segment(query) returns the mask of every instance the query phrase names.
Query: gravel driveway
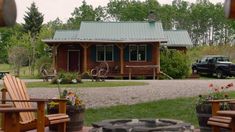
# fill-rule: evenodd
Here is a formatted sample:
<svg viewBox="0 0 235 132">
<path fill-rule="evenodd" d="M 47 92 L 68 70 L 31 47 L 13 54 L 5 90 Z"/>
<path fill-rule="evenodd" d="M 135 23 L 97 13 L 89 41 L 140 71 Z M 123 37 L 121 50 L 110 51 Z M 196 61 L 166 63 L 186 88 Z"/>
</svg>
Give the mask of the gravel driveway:
<svg viewBox="0 0 235 132">
<path fill-rule="evenodd" d="M 148 83 L 148 85 L 142 86 L 128 86 L 124 87 L 106 88 L 82 88 L 77 91 L 85 103 L 87 108 L 91 108 L 109 106 L 124 104 L 133 104 L 141 102 L 145 102 L 163 99 L 171 99 L 179 97 L 185 97 L 196 96 L 200 94 L 204 94 L 210 92 L 210 89 L 208 88 L 209 82 L 219 86 L 221 85 L 225 85 L 232 82 L 235 83 L 235 80 L 230 79 L 228 80 L 143 80 Z M 44 98 L 51 98 L 57 96 L 58 92 L 56 88 L 52 88 L 48 89 L 44 88 L 33 88 L 29 90 L 31 97 Z M 233 87 L 232 90 L 235 90 Z"/>
</svg>

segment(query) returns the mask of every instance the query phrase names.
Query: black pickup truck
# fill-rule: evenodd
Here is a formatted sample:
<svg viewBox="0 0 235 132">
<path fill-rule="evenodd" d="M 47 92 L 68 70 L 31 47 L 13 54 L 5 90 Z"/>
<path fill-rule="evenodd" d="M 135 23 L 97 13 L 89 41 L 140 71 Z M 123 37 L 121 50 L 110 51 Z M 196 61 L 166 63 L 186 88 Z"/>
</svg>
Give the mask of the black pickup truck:
<svg viewBox="0 0 235 132">
<path fill-rule="evenodd" d="M 200 60 L 196 60 L 198 61 L 196 63 L 192 65 L 192 69 L 193 73 L 203 74 L 207 74 L 211 76 L 215 76 L 214 75 L 218 78 L 224 78 L 228 77 L 235 76 L 235 64 L 232 64 L 229 60 L 229 58 L 221 55 L 208 55 L 210 56 L 206 56 Z"/>
</svg>

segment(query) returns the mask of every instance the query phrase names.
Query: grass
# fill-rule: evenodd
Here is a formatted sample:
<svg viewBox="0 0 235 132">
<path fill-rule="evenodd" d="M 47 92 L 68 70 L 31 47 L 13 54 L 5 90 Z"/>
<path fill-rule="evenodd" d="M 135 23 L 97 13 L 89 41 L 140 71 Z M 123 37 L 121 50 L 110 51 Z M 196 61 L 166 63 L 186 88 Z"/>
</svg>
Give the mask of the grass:
<svg viewBox="0 0 235 132">
<path fill-rule="evenodd" d="M 11 71 L 11 66 L 7 64 L 0 64 L 0 71 Z"/>
<path fill-rule="evenodd" d="M 87 109 L 85 115 L 85 124 L 89 126 L 90 126 L 92 122 L 95 122 L 108 119 L 123 119 L 148 118 L 152 118 L 150 119 L 157 118 L 166 118 L 182 120 L 186 122 L 191 123 L 196 126 L 198 126 L 197 121 L 196 115 L 194 109 L 194 103 L 195 98 L 177 98 L 179 99 L 163 100 L 158 101 L 131 105 L 126 105 L 116 106 L 105 108 L 91 109 Z"/>
<path fill-rule="evenodd" d="M 34 74 L 35 76 L 30 75 L 30 71 L 28 66 L 23 66 L 25 67 L 21 67 L 20 72 L 20 78 L 28 78 L 32 79 L 33 78 L 39 78 L 35 75 L 38 75 L 38 72 L 36 68 Z M 14 74 L 14 70 L 12 66 L 8 64 L 0 64 L 0 71 L 7 71 L 11 73 L 12 74 Z"/>
<path fill-rule="evenodd" d="M 75 84 L 60 84 L 61 87 L 66 88 L 75 88 L 79 87 L 83 88 L 92 87 L 111 87 L 128 86 L 136 86 L 147 85 L 148 83 L 143 82 L 139 82 L 133 81 L 135 82 L 121 81 L 112 81 L 102 82 L 98 82 L 84 81 L 83 83 Z M 30 82 L 25 85 L 29 88 L 41 87 L 46 88 L 57 88 L 57 84 L 52 84 L 49 82 Z"/>
<path fill-rule="evenodd" d="M 184 121 L 188 123 L 190 123 L 196 127 L 198 127 L 198 123 L 195 111 L 196 97 L 192 98 L 180 98 L 167 100 L 163 100 L 151 102 L 143 103 L 132 105 L 123 105 L 104 108 L 91 109 L 87 109 L 85 115 L 85 124 L 89 126 L 90 126 L 92 122 L 97 122 L 102 120 L 113 119 L 120 119 L 147 118 L 165 118 L 176 119 Z M 235 98 L 235 92 L 228 93 L 231 98 Z"/>
</svg>

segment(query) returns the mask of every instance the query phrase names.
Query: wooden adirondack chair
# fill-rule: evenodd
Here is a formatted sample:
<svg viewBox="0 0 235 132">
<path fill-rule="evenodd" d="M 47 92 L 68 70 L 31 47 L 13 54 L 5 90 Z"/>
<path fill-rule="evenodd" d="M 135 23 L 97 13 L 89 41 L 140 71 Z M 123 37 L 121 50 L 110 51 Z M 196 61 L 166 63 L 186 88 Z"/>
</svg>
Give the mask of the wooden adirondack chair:
<svg viewBox="0 0 235 132">
<path fill-rule="evenodd" d="M 59 113 L 57 114 L 45 115 L 45 103 L 50 100 L 42 99 L 30 99 L 26 89 L 25 83 L 21 80 L 15 77 L 8 74 L 6 74 L 3 80 L 5 89 L 1 91 L 3 92 L 3 98 L 5 98 L 6 94 L 4 91 L 8 91 L 7 92 L 12 100 L 2 100 L 3 104 L 5 102 L 12 102 L 14 106 L 13 108 L 0 108 L 0 112 L 5 113 L 2 115 L 5 115 L 2 120 L 3 124 L 2 126 L 4 131 L 9 132 L 13 131 L 16 132 L 29 131 L 27 130 L 37 129 L 37 132 L 44 132 L 45 128 L 43 127 L 53 124 L 58 124 L 60 128 L 59 130 L 65 132 L 66 130 L 66 124 L 69 120 L 68 114 L 67 116 L 66 113 L 66 100 L 53 100 L 59 102 L 60 106 L 59 107 Z M 13 122 L 9 122 L 9 117 L 12 117 L 13 113 L 15 116 L 14 123 L 18 121 L 20 123 L 15 123 L 18 124 L 15 128 L 11 128 Z M 37 104 L 37 108 L 32 108 L 32 106 L 30 102 L 36 102 Z M 36 113 L 31 111 L 36 111 L 37 119 L 35 115 L 35 114 Z"/>
<path fill-rule="evenodd" d="M 212 103 L 212 117 L 210 117 L 207 123 L 207 124 L 212 126 L 212 131 L 214 132 L 218 132 L 223 131 L 219 128 L 225 128 L 229 129 L 233 132 L 235 132 L 235 112 L 234 110 L 220 111 L 220 103 L 225 102 L 230 102 L 230 104 L 235 104 L 234 99 L 229 99 L 225 100 L 212 100 L 208 102 Z"/>
</svg>

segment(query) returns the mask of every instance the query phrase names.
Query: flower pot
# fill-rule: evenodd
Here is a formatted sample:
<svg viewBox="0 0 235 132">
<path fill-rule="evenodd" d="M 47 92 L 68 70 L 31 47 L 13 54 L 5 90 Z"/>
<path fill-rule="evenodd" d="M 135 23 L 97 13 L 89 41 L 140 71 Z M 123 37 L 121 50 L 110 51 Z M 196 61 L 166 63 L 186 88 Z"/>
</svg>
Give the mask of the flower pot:
<svg viewBox="0 0 235 132">
<path fill-rule="evenodd" d="M 70 120 L 71 121 L 67 122 L 66 129 L 68 132 L 77 131 L 78 131 L 82 130 L 84 122 L 84 116 L 85 110 L 85 106 L 78 107 L 67 105 L 66 111 L 66 114 L 70 115 L 69 116 Z M 48 114 L 54 114 L 58 113 L 58 105 L 55 106 L 50 108 L 51 107 L 47 107 Z M 50 125 L 49 128 L 49 130 L 54 131 L 58 131 L 58 127 L 55 125 Z"/>
<path fill-rule="evenodd" d="M 199 104 L 201 105 L 197 105 L 196 108 L 196 112 L 197 116 L 200 129 L 201 132 L 211 132 L 212 130 L 210 126 L 208 125 L 207 124 L 208 119 L 212 116 L 212 108 L 211 104 Z"/>
</svg>

